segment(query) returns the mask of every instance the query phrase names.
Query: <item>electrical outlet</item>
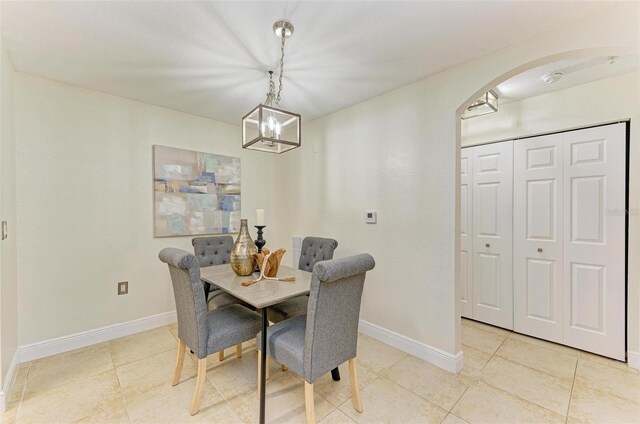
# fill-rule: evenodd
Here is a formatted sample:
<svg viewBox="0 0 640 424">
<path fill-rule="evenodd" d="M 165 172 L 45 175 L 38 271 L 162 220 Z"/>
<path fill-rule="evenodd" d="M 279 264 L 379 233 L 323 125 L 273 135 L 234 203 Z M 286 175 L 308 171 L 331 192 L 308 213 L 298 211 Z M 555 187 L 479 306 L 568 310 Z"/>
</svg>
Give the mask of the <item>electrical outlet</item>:
<svg viewBox="0 0 640 424">
<path fill-rule="evenodd" d="M 128 294 L 128 281 L 123 281 L 125 282 L 119 282 L 118 285 L 118 295 L 123 295 Z"/>
</svg>

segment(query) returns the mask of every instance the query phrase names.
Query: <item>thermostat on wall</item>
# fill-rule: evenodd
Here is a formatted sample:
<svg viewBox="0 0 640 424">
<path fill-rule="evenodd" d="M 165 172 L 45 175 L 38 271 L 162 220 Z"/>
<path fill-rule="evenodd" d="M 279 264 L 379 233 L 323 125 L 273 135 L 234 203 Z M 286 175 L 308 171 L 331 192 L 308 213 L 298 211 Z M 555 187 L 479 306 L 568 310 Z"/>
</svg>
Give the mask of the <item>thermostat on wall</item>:
<svg viewBox="0 0 640 424">
<path fill-rule="evenodd" d="M 367 211 L 365 215 L 365 222 L 369 224 L 376 224 L 377 222 L 377 213 L 373 211 Z"/>
</svg>

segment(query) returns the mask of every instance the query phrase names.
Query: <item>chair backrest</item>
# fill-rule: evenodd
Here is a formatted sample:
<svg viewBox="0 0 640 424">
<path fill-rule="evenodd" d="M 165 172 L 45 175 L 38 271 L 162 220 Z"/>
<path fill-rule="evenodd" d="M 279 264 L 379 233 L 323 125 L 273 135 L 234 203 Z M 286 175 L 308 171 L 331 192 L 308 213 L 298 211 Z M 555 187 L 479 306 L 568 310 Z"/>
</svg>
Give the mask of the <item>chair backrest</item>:
<svg viewBox="0 0 640 424">
<path fill-rule="evenodd" d="M 200 279 L 200 269 L 198 261 L 194 255 L 186 251 L 173 248 L 165 248 L 160 251 L 159 258 L 162 262 L 167 263 L 171 277 L 176 305 L 178 325 L 178 336 L 199 358 L 206 357 L 208 333 L 207 320 L 207 306 L 205 301 L 203 288 Z"/>
<path fill-rule="evenodd" d="M 234 242 L 232 236 L 225 236 L 196 237 L 192 239 L 192 244 L 194 248 L 194 252 L 201 267 L 205 267 L 230 263 L 230 255 Z"/>
<path fill-rule="evenodd" d="M 311 383 L 340 364 L 356 356 L 360 307 L 366 272 L 374 268 L 375 262 L 370 254 L 360 254 L 340 259 L 320 262 L 314 266 L 308 305 L 303 363 L 304 367 L 304 378 Z"/>
<path fill-rule="evenodd" d="M 317 262 L 329 260 L 333 259 L 334 252 L 338 245 L 338 243 L 335 239 L 316 237 L 305 237 L 302 242 L 301 251 L 298 267 L 301 270 L 312 272 L 314 266 Z"/>
</svg>

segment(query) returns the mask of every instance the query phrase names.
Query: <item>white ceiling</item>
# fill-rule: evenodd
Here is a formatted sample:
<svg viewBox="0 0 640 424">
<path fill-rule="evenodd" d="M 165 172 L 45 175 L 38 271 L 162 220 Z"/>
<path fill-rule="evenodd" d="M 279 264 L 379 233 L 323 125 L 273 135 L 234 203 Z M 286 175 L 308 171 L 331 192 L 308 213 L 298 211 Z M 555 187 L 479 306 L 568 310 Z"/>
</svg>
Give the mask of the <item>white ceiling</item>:
<svg viewBox="0 0 640 424">
<path fill-rule="evenodd" d="M 598 11 L 613 4 L 606 2 L 480 2 L 475 1 L 365 2 L 210 2 L 120 1 L 16 2 L 3 0 L 1 28 L 4 41 L 16 70 L 79 86 L 236 124 L 248 110 L 263 100 L 267 89 L 267 70 L 276 68 L 279 58 L 279 41 L 270 28 L 279 18 L 288 18 L 295 26 L 295 33 L 287 43 L 282 107 L 302 114 L 307 121 L 384 93 L 445 69 L 505 47 L 541 32 Z"/>
<path fill-rule="evenodd" d="M 640 68 L 640 55 L 628 55 L 613 58 L 613 64 L 610 56 L 595 56 L 572 58 L 552 63 L 526 71 L 511 78 L 498 85 L 496 89 L 500 97 L 498 101 L 502 104 L 547 93 L 630 72 Z M 542 79 L 544 75 L 558 72 L 563 74 L 559 81 L 549 84 L 545 83 Z"/>
</svg>

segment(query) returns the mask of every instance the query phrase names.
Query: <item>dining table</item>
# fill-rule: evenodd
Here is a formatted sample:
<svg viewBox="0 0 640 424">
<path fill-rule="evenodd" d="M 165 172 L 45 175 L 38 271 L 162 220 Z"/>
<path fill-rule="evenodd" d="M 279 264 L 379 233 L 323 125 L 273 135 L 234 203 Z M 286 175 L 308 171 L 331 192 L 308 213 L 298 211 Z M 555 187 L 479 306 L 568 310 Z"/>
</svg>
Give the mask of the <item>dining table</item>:
<svg viewBox="0 0 640 424">
<path fill-rule="evenodd" d="M 252 306 L 261 313 L 262 321 L 262 333 L 260 351 L 262 365 L 266 363 L 267 349 L 267 344 L 266 330 L 268 325 L 267 308 L 271 306 L 289 299 L 309 293 L 312 273 L 286 266 L 280 265 L 278 272 L 278 277 L 295 277 L 295 281 L 262 280 L 250 285 L 241 285 L 248 280 L 255 280 L 261 275 L 257 272 L 248 276 L 237 276 L 228 264 L 200 268 L 200 277 L 203 282 L 214 285 Z M 260 423 L 265 424 L 266 402 L 266 366 L 261 366 L 260 371 Z"/>
</svg>

